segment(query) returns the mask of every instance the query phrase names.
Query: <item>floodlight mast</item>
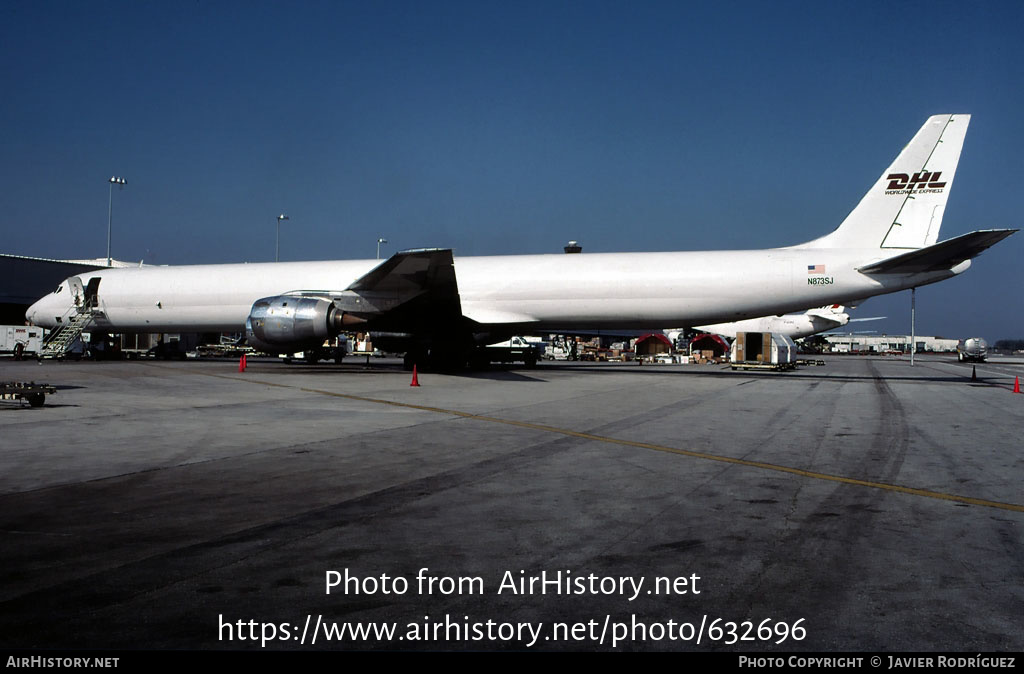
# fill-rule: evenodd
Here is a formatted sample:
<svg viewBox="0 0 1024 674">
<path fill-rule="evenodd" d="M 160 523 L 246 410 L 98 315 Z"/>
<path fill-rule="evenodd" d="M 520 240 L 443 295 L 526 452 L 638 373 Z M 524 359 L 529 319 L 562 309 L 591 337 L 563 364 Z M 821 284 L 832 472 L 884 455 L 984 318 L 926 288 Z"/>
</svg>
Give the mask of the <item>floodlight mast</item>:
<svg viewBox="0 0 1024 674">
<path fill-rule="evenodd" d="M 277 231 L 275 247 L 275 262 L 279 262 L 279 248 L 280 228 L 280 224 L 282 220 L 288 220 L 290 217 L 284 214 L 279 214 L 277 217 Z"/>
<path fill-rule="evenodd" d="M 112 267 L 111 246 L 112 212 L 112 189 L 116 183 L 121 189 L 126 185 L 126 181 L 123 177 L 112 176 L 109 180 L 108 209 L 107 247 L 107 267 Z"/>
</svg>

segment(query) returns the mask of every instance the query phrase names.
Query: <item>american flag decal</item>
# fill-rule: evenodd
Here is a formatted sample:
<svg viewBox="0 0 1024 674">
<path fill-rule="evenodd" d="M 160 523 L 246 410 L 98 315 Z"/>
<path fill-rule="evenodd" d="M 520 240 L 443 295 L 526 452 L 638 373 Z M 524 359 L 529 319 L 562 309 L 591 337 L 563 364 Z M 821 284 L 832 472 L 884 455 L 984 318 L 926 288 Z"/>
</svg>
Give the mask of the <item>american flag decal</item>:
<svg viewBox="0 0 1024 674">
<path fill-rule="evenodd" d="M 807 269 L 809 274 L 825 274 L 825 265 L 809 265 Z"/>
</svg>

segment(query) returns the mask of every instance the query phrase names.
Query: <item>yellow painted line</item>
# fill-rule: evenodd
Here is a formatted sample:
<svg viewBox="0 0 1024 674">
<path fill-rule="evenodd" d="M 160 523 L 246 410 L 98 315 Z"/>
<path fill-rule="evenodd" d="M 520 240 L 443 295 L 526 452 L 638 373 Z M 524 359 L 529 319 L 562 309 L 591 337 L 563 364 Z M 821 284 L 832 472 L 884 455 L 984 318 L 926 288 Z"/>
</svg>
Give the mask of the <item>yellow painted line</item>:
<svg viewBox="0 0 1024 674">
<path fill-rule="evenodd" d="M 994 501 L 880 482 L 852 478 L 762 462 L 664 446 L 656 444 L 598 435 L 534 423 L 476 414 L 462 411 L 336 392 L 211 373 L 200 373 L 209 376 L 282 388 L 289 388 L 305 392 L 363 402 L 393 406 L 524 428 L 599 442 L 646 449 L 654 451 L 796 475 L 808 478 L 884 490 L 935 499 L 1020 512 L 1024 512 L 1024 505 Z"/>
</svg>

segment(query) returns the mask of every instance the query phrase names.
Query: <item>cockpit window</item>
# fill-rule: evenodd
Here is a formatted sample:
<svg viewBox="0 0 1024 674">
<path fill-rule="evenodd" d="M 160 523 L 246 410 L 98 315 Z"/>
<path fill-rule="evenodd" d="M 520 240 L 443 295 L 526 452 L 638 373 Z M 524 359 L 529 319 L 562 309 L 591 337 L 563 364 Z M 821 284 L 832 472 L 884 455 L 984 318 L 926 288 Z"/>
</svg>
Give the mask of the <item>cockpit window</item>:
<svg viewBox="0 0 1024 674">
<path fill-rule="evenodd" d="M 58 286 L 54 292 L 54 294 L 57 294 L 61 292 L 63 287 L 63 285 L 58 285 Z"/>
</svg>

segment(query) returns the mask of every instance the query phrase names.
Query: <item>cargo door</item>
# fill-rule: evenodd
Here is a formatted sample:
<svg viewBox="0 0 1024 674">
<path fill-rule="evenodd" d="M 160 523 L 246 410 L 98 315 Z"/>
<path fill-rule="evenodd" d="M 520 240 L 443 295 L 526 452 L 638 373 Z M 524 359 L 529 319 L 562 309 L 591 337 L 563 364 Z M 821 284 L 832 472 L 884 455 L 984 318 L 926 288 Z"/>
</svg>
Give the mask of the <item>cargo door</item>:
<svg viewBox="0 0 1024 674">
<path fill-rule="evenodd" d="M 84 295 L 85 305 L 88 308 L 93 308 L 98 306 L 98 289 L 101 279 L 100 277 L 92 277 L 89 281 L 85 289 Z"/>
</svg>

